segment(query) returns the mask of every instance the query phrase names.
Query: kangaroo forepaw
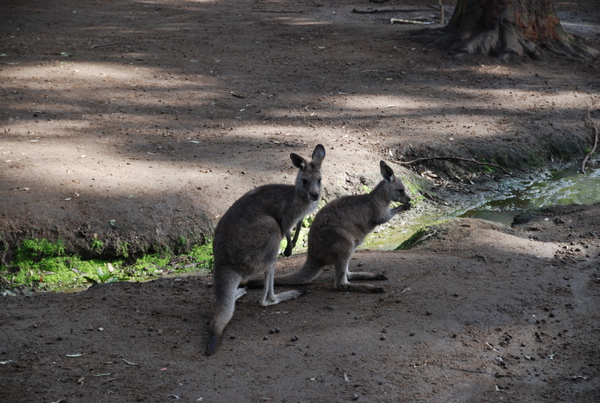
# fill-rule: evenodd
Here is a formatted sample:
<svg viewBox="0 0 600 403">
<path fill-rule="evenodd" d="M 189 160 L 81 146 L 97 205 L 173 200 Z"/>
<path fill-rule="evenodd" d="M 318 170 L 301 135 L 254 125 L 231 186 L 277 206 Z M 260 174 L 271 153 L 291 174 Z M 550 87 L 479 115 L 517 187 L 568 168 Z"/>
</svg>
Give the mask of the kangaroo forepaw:
<svg viewBox="0 0 600 403">
<path fill-rule="evenodd" d="M 378 273 L 377 275 L 376 273 L 373 279 L 374 280 L 379 281 L 383 281 L 388 280 L 388 277 L 383 273 Z"/>
<path fill-rule="evenodd" d="M 291 256 L 292 252 L 292 248 L 291 245 L 288 244 L 288 245 L 284 251 L 283 255 L 287 257 Z"/>
</svg>

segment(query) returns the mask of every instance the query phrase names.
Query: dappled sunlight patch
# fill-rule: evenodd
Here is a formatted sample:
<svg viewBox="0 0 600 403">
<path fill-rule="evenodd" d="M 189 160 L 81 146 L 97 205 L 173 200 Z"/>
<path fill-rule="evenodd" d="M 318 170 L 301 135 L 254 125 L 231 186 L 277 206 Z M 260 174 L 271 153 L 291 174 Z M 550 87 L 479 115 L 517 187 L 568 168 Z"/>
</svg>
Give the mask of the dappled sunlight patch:
<svg viewBox="0 0 600 403">
<path fill-rule="evenodd" d="M 81 83 L 105 81 L 109 80 L 120 83 L 132 85 L 136 83 L 151 82 L 153 86 L 162 87 L 172 87 L 174 83 L 166 84 L 164 80 L 181 78 L 175 74 L 171 73 L 160 67 L 148 67 L 131 64 L 118 64 L 102 62 L 62 61 L 46 62 L 35 65 L 27 65 L 19 64 L 3 69 L 2 76 L 16 81 L 11 82 L 22 88 L 24 84 L 36 85 L 45 85 L 52 82 L 52 74 L 68 74 L 79 79 Z M 214 79 L 209 76 L 201 77 L 207 85 L 215 85 Z M 185 82 L 177 85 L 186 85 Z M 194 78 L 199 78 L 197 74 Z"/>
<path fill-rule="evenodd" d="M 510 255 L 514 254 L 529 255 L 542 259 L 553 259 L 555 252 L 559 249 L 559 245 L 555 243 L 535 241 L 493 230 L 487 229 L 473 229 L 463 241 L 475 246 L 480 245 L 483 253 L 492 249 L 497 253 Z"/>
<path fill-rule="evenodd" d="M 156 157 L 161 151 L 156 149 L 142 153 L 132 151 L 122 147 L 119 152 L 115 152 L 115 148 L 110 146 L 99 148 L 97 143 L 93 148 L 78 142 L 54 140 L 48 144 L 42 138 L 39 142 L 31 144 L 28 151 L 19 153 L 2 155 L 3 161 L 1 161 L 3 169 L 9 169 L 16 164 L 26 165 L 27 169 L 11 170 L 10 182 L 16 187 L 28 187 L 33 192 L 52 189 L 57 200 L 65 200 L 84 199 L 88 196 L 96 194 L 112 197 L 152 192 L 180 191 L 196 182 L 198 187 L 207 184 L 199 174 L 198 167 L 191 166 L 188 171 L 182 171 L 175 162 Z M 8 143 L 6 150 L 12 149 Z M 145 192 L 140 189 L 150 189 Z M 82 165 L 81 160 L 87 161 Z M 189 147 L 196 146 L 189 143 Z M 177 181 L 170 180 L 177 177 Z"/>
<path fill-rule="evenodd" d="M 455 249 L 460 254 L 460 245 L 468 245 L 468 250 L 478 250 L 477 254 L 468 257 L 481 260 L 488 264 L 490 259 L 503 261 L 508 257 L 517 255 L 552 261 L 555 257 L 556 251 L 560 249 L 560 244 L 553 242 L 543 242 L 526 238 L 526 234 L 501 224 L 485 220 L 465 218 L 447 220 L 441 223 L 423 228 L 415 233 L 409 243 L 397 249 L 424 248 L 431 250 L 450 252 Z"/>
<path fill-rule="evenodd" d="M 202 94 L 204 98 L 215 96 L 219 93 L 215 89 L 219 81 L 211 77 L 195 75 L 193 81 L 184 79 L 161 68 L 152 68 L 126 64 L 122 65 L 98 62 L 94 63 L 64 61 L 34 65 L 18 65 L 7 68 L 0 72 L 0 76 L 5 82 L 5 88 L 16 93 L 24 93 L 39 92 L 35 104 L 22 104 L 21 108 L 26 108 L 46 112 L 65 113 L 64 105 L 69 105 L 71 113 L 98 113 L 99 109 L 93 102 L 104 104 L 103 109 L 111 107 L 111 103 L 119 104 L 121 95 L 125 95 L 129 106 L 155 104 L 162 98 L 168 101 L 169 105 L 181 104 L 176 95 L 176 91 L 195 91 Z M 141 98 L 131 97 L 133 90 L 145 95 Z M 196 101 L 185 105 L 198 106 L 200 102 Z M 86 95 L 83 100 L 80 95 L 83 91 Z M 156 91 L 156 97 L 150 96 Z M 168 91 L 175 91 L 172 95 Z M 65 84 L 64 79 L 69 79 Z"/>
<path fill-rule="evenodd" d="M 273 20 L 292 26 L 314 26 L 329 25 L 332 23 L 329 21 L 315 21 L 314 19 L 304 18 L 298 18 L 280 17 Z M 281 7 L 288 7 L 287 5 Z"/>
</svg>

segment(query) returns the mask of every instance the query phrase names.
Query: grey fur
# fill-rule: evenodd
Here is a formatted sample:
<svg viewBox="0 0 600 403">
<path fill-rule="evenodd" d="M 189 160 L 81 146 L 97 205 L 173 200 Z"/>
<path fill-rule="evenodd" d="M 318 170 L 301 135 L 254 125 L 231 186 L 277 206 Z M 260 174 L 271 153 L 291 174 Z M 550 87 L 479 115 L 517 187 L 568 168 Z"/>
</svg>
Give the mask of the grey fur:
<svg viewBox="0 0 600 403">
<path fill-rule="evenodd" d="M 259 305 L 268 306 L 297 297 L 305 292 L 294 290 L 275 294 L 273 287 L 275 262 L 283 237 L 289 238 L 291 228 L 317 207 L 321 191 L 321 164 L 325 156 L 325 148 L 321 145 L 317 145 L 312 154 L 312 160 L 308 162 L 297 154 L 290 155 L 293 164 L 299 169 L 295 185 L 272 184 L 259 187 L 246 193 L 231 206 L 220 220 L 215 231 L 213 243 L 214 262 L 213 285 L 216 301 L 216 310 L 210 328 L 206 354 L 211 355 L 216 351 L 224 330 L 233 316 L 236 300 L 247 292 L 244 288 L 239 288 L 250 276 L 264 274 L 264 291 Z"/>
<path fill-rule="evenodd" d="M 377 226 L 387 222 L 396 214 L 410 208 L 410 199 L 401 180 L 395 177 L 393 170 L 383 161 L 380 161 L 380 168 L 383 179 L 371 193 L 341 197 L 329 203 L 318 212 L 311 226 L 308 237 L 308 249 L 307 258 L 304 264 L 298 271 L 285 275 L 275 277 L 275 285 L 299 285 L 309 283 L 318 278 L 326 266 L 334 265 L 335 269 L 334 289 L 368 292 L 384 292 L 383 288 L 365 284 L 352 284 L 349 280 L 386 280 L 385 275 L 366 272 L 350 272 L 348 268 L 349 261 L 356 248 L 363 242 L 365 237 Z M 389 205 L 391 201 L 404 203 L 397 207 L 390 210 Z M 261 285 L 262 280 L 255 280 L 248 283 L 249 287 Z"/>
</svg>

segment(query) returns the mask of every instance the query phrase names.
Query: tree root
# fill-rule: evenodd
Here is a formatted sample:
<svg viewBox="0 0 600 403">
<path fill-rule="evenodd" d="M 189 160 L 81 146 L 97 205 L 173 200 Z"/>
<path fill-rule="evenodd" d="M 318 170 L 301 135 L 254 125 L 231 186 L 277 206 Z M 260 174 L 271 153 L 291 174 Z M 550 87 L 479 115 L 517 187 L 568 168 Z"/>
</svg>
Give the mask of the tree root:
<svg viewBox="0 0 600 403">
<path fill-rule="evenodd" d="M 504 173 L 508 175 L 509 173 L 505 168 L 500 165 L 492 163 L 481 162 L 474 159 L 465 158 L 457 157 L 426 157 L 422 158 L 419 158 L 406 162 L 394 160 L 393 162 L 399 165 L 406 166 L 412 165 L 418 163 L 430 160 L 455 160 L 465 162 L 473 163 L 478 165 L 495 167 L 501 169 Z"/>
<path fill-rule="evenodd" d="M 445 48 L 456 54 L 481 54 L 496 57 L 506 62 L 518 61 L 528 57 L 532 59 L 544 59 L 546 53 L 551 53 L 558 56 L 578 60 L 589 60 L 600 57 L 600 52 L 581 43 L 577 39 L 561 40 L 557 42 L 545 42 L 535 43 L 526 39 L 517 32 L 506 32 L 502 33 L 498 30 L 488 30 L 472 36 L 466 35 L 466 39 L 456 40 L 457 32 L 449 32 L 443 28 L 437 32 L 442 36 L 433 41 L 433 45 Z"/>
</svg>

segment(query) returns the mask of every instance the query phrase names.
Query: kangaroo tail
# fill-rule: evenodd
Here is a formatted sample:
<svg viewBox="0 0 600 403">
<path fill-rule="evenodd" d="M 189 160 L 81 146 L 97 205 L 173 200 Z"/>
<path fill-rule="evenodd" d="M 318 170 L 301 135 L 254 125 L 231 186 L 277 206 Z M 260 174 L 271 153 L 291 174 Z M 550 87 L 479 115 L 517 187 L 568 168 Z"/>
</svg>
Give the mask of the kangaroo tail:
<svg viewBox="0 0 600 403">
<path fill-rule="evenodd" d="M 210 326 L 208 341 L 206 352 L 207 357 L 214 354 L 221 340 L 224 330 L 228 324 L 232 317 L 234 312 L 236 299 L 245 293 L 238 290 L 242 277 L 229 266 L 216 268 L 213 274 L 213 284 L 216 300 L 216 310 Z"/>
<path fill-rule="evenodd" d="M 274 277 L 274 285 L 301 285 L 310 283 L 316 279 L 323 272 L 324 266 L 318 264 L 309 257 L 307 259 L 301 268 L 294 272 Z M 259 288 L 264 286 L 264 278 L 258 278 L 247 281 L 245 285 L 249 288 Z"/>
<path fill-rule="evenodd" d="M 275 285 L 301 285 L 310 283 L 320 276 L 323 271 L 324 267 L 316 263 L 309 255 L 306 260 L 302 267 L 298 270 L 281 276 L 276 276 L 274 281 Z"/>
</svg>

